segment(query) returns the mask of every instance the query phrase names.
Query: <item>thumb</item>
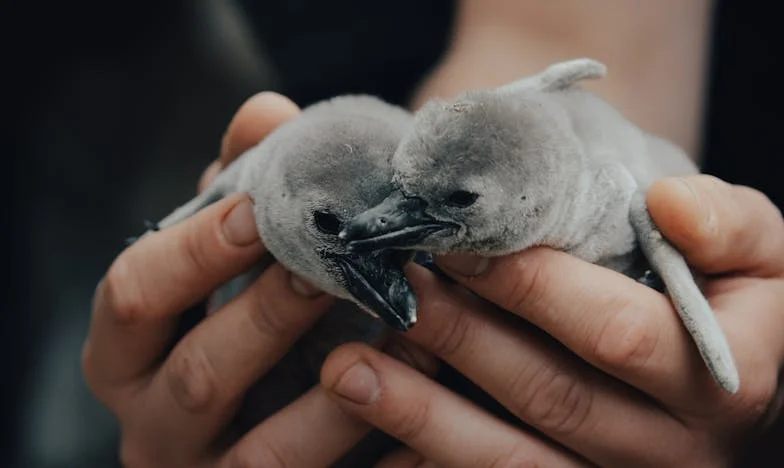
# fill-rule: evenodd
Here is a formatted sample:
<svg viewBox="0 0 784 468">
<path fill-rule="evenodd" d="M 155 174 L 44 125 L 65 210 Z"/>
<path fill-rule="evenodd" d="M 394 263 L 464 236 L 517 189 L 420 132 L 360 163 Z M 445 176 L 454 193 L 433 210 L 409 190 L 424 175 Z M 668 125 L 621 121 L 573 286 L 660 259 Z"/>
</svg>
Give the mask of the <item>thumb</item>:
<svg viewBox="0 0 784 468">
<path fill-rule="evenodd" d="M 764 276 L 784 275 L 784 223 L 781 212 L 763 193 L 751 188 L 727 183 L 713 176 L 701 174 L 692 176 L 667 178 L 654 183 L 647 192 L 647 205 L 652 218 L 663 234 L 685 256 L 688 263 L 704 273 L 713 274 L 741 272 Z"/>
<path fill-rule="evenodd" d="M 225 167 L 245 151 L 256 145 L 279 126 L 300 114 L 300 109 L 295 103 L 283 95 L 268 90 L 257 94 L 248 99 L 238 110 L 232 119 L 222 141 L 220 153 L 220 162 Z"/>
<path fill-rule="evenodd" d="M 202 192 L 226 166 L 230 164 L 244 152 L 258 144 L 278 127 L 300 113 L 300 108 L 292 101 L 286 97 L 275 92 L 265 91 L 252 96 L 240 106 L 228 126 L 221 143 L 219 159 L 210 164 L 203 173 L 198 184 L 198 191 Z"/>
</svg>

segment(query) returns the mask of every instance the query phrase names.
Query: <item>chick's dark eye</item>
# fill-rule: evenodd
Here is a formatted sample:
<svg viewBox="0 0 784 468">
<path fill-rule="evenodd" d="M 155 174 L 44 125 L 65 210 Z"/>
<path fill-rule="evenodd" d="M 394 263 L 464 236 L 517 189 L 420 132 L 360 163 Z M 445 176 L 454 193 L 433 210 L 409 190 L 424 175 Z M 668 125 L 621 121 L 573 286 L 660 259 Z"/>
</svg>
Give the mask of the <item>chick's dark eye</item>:
<svg viewBox="0 0 784 468">
<path fill-rule="evenodd" d="M 342 224 L 339 218 L 335 215 L 326 211 L 316 211 L 314 214 L 314 221 L 319 231 L 326 234 L 337 235 L 341 229 Z"/>
<path fill-rule="evenodd" d="M 451 206 L 463 208 L 473 205 L 478 198 L 479 195 L 476 193 L 460 190 L 458 190 L 450 194 L 447 199 L 446 203 Z"/>
</svg>

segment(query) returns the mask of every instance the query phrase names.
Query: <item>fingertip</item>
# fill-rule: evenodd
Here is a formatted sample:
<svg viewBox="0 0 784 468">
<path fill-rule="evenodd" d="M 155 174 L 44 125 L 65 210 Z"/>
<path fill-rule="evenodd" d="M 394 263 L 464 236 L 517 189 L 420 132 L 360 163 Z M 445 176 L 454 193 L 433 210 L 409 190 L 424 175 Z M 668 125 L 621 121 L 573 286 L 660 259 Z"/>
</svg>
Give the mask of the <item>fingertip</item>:
<svg viewBox="0 0 784 468">
<path fill-rule="evenodd" d="M 371 363 L 378 361 L 377 352 L 367 345 L 362 343 L 350 343 L 339 348 L 328 356 L 327 360 L 322 367 L 321 378 L 321 383 L 331 396 L 336 397 L 339 403 L 348 402 L 358 405 L 370 405 L 376 402 L 381 394 L 381 387 L 378 373 Z"/>
<path fill-rule="evenodd" d="M 259 233 L 253 208 L 253 198 L 244 194 L 237 194 L 243 196 L 232 206 L 230 210 L 223 215 L 221 223 L 223 238 L 231 245 L 239 247 L 245 247 L 261 242 Z"/>
<path fill-rule="evenodd" d="M 290 99 L 278 93 L 270 91 L 263 91 L 252 96 L 242 104 L 233 117 L 222 140 L 220 155 L 220 160 L 224 166 L 227 165 L 245 151 L 256 145 L 281 124 L 296 116 L 300 113 L 300 108 Z"/>
<path fill-rule="evenodd" d="M 221 160 L 216 160 L 209 164 L 203 173 L 198 183 L 198 193 L 202 192 L 208 187 L 221 171 L 223 167 Z"/>
<path fill-rule="evenodd" d="M 691 177 L 675 177 L 663 179 L 655 182 L 647 191 L 646 198 L 647 207 L 655 223 L 665 236 L 686 249 L 692 246 L 701 245 L 712 237 L 716 230 L 716 220 L 714 202 L 710 188 L 716 183 L 710 180 L 712 176 L 695 176 Z"/>
<path fill-rule="evenodd" d="M 301 111 L 298 105 L 291 99 L 281 94 L 271 91 L 262 91 L 252 96 L 247 100 L 243 104 L 237 112 L 234 119 L 241 123 L 245 122 L 245 116 L 254 116 L 259 118 L 260 122 L 255 123 L 267 122 L 276 126 L 281 122 L 298 115 Z"/>
<path fill-rule="evenodd" d="M 686 177 L 664 179 L 652 185 L 647 194 L 647 203 L 650 214 L 663 235 L 681 251 L 692 266 L 707 273 L 716 273 L 741 270 L 761 275 L 776 275 L 784 267 L 780 260 L 784 245 L 780 213 L 765 195 L 754 189 L 729 183 L 712 175 L 701 174 Z"/>
<path fill-rule="evenodd" d="M 298 111 L 299 109 L 296 103 L 288 97 L 274 91 L 265 90 L 257 93 L 250 97 L 246 102 L 247 105 L 259 104 L 260 105 L 269 107 L 276 106 L 287 107 L 291 110 Z"/>
<path fill-rule="evenodd" d="M 332 391 L 342 375 L 350 368 L 361 361 L 366 360 L 371 355 L 377 353 L 373 348 L 364 343 L 355 343 L 344 344 L 335 349 L 328 355 L 321 368 L 320 377 L 320 383 L 326 389 Z"/>
</svg>

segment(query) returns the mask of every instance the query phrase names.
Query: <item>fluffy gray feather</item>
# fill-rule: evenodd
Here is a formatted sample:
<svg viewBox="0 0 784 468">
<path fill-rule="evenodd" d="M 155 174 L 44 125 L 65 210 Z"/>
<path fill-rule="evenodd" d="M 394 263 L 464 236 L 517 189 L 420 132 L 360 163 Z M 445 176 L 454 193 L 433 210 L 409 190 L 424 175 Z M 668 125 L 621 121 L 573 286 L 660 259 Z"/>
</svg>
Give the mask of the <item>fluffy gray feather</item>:
<svg viewBox="0 0 784 468">
<path fill-rule="evenodd" d="M 739 385 L 738 373 L 727 341 L 682 256 L 668 244 L 649 217 L 644 201 L 632 203 L 635 193 L 643 194 L 652 182 L 662 177 L 695 174 L 699 169 L 680 148 L 663 139 L 642 131 L 601 98 L 579 87 L 578 80 L 602 78 L 606 71 L 605 65 L 589 58 L 556 63 L 541 73 L 495 89 L 467 92 L 451 100 L 431 100 L 417 112 L 413 129 L 403 139 L 392 159 L 396 191 L 379 205 L 351 220 L 340 234 L 357 250 L 376 248 L 419 249 L 439 254 L 463 252 L 492 256 L 517 252 L 536 245 L 553 247 L 636 278 L 643 277 L 647 264 L 660 276 L 685 325 L 718 383 L 727 391 L 736 392 Z"/>
</svg>

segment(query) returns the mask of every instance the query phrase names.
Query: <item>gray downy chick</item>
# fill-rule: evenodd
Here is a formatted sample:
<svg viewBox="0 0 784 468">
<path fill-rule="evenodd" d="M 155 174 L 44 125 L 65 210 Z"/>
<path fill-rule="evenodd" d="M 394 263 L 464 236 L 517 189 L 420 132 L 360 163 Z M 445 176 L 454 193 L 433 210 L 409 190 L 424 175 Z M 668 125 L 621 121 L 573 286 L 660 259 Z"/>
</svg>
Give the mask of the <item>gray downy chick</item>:
<svg viewBox="0 0 784 468">
<path fill-rule="evenodd" d="M 351 301 L 396 329 L 407 330 L 416 320 L 416 299 L 401 269 L 402 264 L 409 256 L 393 250 L 356 253 L 348 250 L 338 235 L 345 221 L 382 201 L 392 190 L 389 160 L 413 119 L 408 111 L 370 96 L 341 96 L 309 106 L 297 117 L 280 126 L 258 145 L 247 151 L 220 173 L 207 189 L 158 223 L 158 228 L 165 228 L 183 220 L 212 203 L 232 193 L 247 192 L 254 201 L 254 212 L 259 232 L 269 252 L 288 269 L 308 280 L 318 288 L 339 298 Z M 234 296 L 240 288 L 235 284 L 228 296 Z M 256 271 L 248 274 L 252 277 L 259 275 Z"/>
<path fill-rule="evenodd" d="M 648 214 L 644 191 L 658 178 L 699 173 L 698 168 L 680 148 L 635 126 L 604 100 L 578 86 L 582 79 L 598 79 L 607 73 L 604 64 L 591 59 L 577 59 L 554 64 L 536 75 L 494 89 L 471 91 L 448 101 L 432 100 L 417 112 L 413 129 L 402 141 L 392 160 L 396 190 L 384 202 L 349 221 L 339 235 L 356 251 L 384 248 L 419 249 L 436 254 L 463 252 L 495 257 L 535 246 L 549 246 L 644 281 L 647 267 L 657 273 L 713 376 L 722 388 L 735 394 L 739 386 L 738 372 L 727 340 L 682 255 L 663 237 Z"/>
</svg>

